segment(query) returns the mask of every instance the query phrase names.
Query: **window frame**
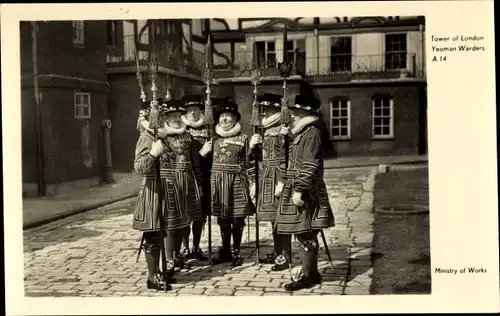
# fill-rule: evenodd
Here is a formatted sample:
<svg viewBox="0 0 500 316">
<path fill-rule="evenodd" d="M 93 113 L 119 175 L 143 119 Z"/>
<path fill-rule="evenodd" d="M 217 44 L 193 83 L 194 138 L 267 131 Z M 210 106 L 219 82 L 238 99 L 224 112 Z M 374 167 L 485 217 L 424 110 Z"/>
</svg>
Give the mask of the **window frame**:
<svg viewBox="0 0 500 316">
<path fill-rule="evenodd" d="M 73 20 L 72 23 L 73 44 L 83 46 L 85 43 L 85 21 L 79 20 Z M 79 38 L 80 33 L 79 28 L 80 25 L 81 27 L 81 38 Z M 75 37 L 75 33 L 76 31 L 76 35 Z"/>
<path fill-rule="evenodd" d="M 344 35 L 333 35 L 335 36 L 330 36 L 330 46 L 329 67 L 330 72 L 334 73 L 341 72 L 352 72 L 353 54 L 352 40 L 352 36 Z M 347 38 L 350 40 L 350 53 L 348 54 L 332 54 L 331 50 L 332 48 L 332 39 L 344 39 Z M 348 69 L 340 70 L 333 70 L 332 65 L 332 59 L 338 56 L 350 56 L 350 63 Z"/>
<path fill-rule="evenodd" d="M 385 70 L 394 71 L 403 70 L 407 70 L 408 68 L 408 55 L 409 57 L 408 48 L 408 32 L 403 32 L 397 31 L 399 32 L 389 32 L 384 34 L 384 66 Z M 392 51 L 388 51 L 387 49 L 387 45 L 388 41 L 387 40 L 388 36 L 392 36 L 390 35 L 403 35 L 405 36 L 405 40 L 406 46 L 404 50 Z M 393 67 L 388 67 L 387 58 L 391 55 L 397 55 L 399 54 L 404 54 L 405 58 L 405 63 L 403 68 Z"/>
<path fill-rule="evenodd" d="M 264 61 L 263 68 L 274 68 L 278 67 L 277 55 L 276 48 L 276 40 L 274 39 L 272 40 L 257 40 L 256 43 L 257 43 L 261 42 L 264 43 Z M 274 54 L 274 61 L 275 65 L 270 65 L 268 62 L 268 54 Z M 268 45 L 269 43 L 273 43 L 274 45 L 274 50 L 268 50 Z"/>
<path fill-rule="evenodd" d="M 117 22 L 119 21 L 111 20 L 106 21 L 109 23 L 108 26 L 112 25 L 113 28 L 111 33 L 109 33 L 112 30 L 107 29 L 107 33 L 106 44 L 108 47 L 117 48 L 118 46 L 118 41 L 117 26 Z M 108 43 L 108 36 L 111 34 L 112 40 L 112 44 Z"/>
<path fill-rule="evenodd" d="M 287 43 L 284 42 L 283 45 L 283 51 L 286 51 L 288 57 L 289 54 L 292 54 L 293 58 L 292 60 L 288 60 L 288 62 L 291 62 L 296 63 L 297 58 L 296 54 L 297 48 L 298 50 L 297 39 L 287 39 L 287 42 L 292 42 L 293 46 L 294 47 L 290 50 L 288 47 Z"/>
<path fill-rule="evenodd" d="M 330 128 L 329 138 L 332 140 L 351 140 L 351 100 L 347 97 L 334 97 L 329 100 L 329 130 Z M 340 102 L 343 101 L 347 101 L 347 135 L 341 135 L 333 136 L 333 120 L 337 119 L 346 118 L 342 116 L 338 116 L 334 117 L 333 114 L 334 106 L 333 106 L 335 102 Z M 342 126 L 338 126 L 335 128 L 342 128 Z M 340 113 L 340 107 L 338 107 L 339 111 Z"/>
<path fill-rule="evenodd" d="M 394 138 L 394 101 L 395 101 L 394 97 L 386 95 L 380 95 L 372 97 L 372 139 L 378 139 L 385 140 Z M 380 115 L 376 116 L 375 114 L 376 104 L 377 99 L 389 99 L 389 135 L 375 135 L 375 126 L 379 126 L 383 127 L 387 125 L 375 125 L 375 118 L 387 118 L 387 116 Z"/>
<path fill-rule="evenodd" d="M 74 95 L 74 118 L 77 119 L 91 119 L 91 93 L 85 92 L 75 92 Z M 79 108 L 81 108 L 85 109 L 83 101 L 85 96 L 89 97 L 88 98 L 88 114 L 86 115 L 80 115 L 79 112 Z M 83 103 L 77 103 L 77 98 L 81 98 L 82 102 Z"/>
</svg>

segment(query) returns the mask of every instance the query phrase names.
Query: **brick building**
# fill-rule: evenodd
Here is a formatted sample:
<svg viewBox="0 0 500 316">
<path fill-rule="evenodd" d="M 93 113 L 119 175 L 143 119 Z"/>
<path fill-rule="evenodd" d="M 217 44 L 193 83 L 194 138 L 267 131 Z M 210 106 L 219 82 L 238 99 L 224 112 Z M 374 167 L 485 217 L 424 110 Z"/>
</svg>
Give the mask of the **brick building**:
<svg viewBox="0 0 500 316">
<path fill-rule="evenodd" d="M 20 22 L 21 76 L 22 146 L 23 192 L 35 191 L 36 183 L 41 181 L 46 185 L 48 193 L 57 191 L 58 184 L 82 179 L 98 184 L 100 170 L 99 163 L 101 158 L 100 145 L 101 122 L 107 115 L 107 105 L 109 86 L 107 79 L 106 57 L 106 21 L 42 21 L 38 22 Z M 39 114 L 41 121 L 40 129 L 36 127 L 37 110 L 36 93 L 37 89 Z M 35 89 L 35 68 L 38 74 L 37 86 Z M 37 153 L 37 145 L 41 147 L 41 157 Z M 42 141 L 36 141 L 39 136 Z M 37 160 L 43 163 L 37 165 Z"/>
<path fill-rule="evenodd" d="M 146 92 L 150 94 L 147 66 L 151 51 L 155 52 L 159 66 L 159 97 L 170 93 L 175 99 L 189 93 L 204 93 L 202 74 L 205 67 L 205 45 L 209 33 L 213 38 L 212 59 L 216 81 L 213 91 L 215 97 L 229 96 L 239 103 L 244 131 L 250 133 L 249 119 L 251 114 L 252 94 L 248 68 L 255 59 L 262 69 L 260 92 L 282 93 L 282 81 L 276 66 L 283 58 L 284 47 L 295 68 L 289 81 L 289 96 L 291 103 L 298 93 L 314 95 L 322 101 L 323 126 L 326 146 L 330 147 L 329 154 L 337 156 L 419 154 L 426 153 L 426 95 L 424 29 L 424 17 L 336 17 L 330 18 L 283 18 L 140 20 L 38 22 L 37 46 L 38 70 L 45 170 L 45 181 L 49 185 L 84 179 L 96 183 L 102 168 L 102 149 L 101 120 L 112 120 L 111 151 L 114 172 L 132 171 L 135 145 L 138 134 L 136 128 L 140 91 L 137 79 L 137 61 L 140 67 Z M 30 22 L 21 24 L 23 151 L 23 183 L 36 183 L 40 176 L 36 158 L 36 104 L 33 80 L 33 37 Z M 285 46 L 282 38 L 286 25 L 288 41 Z"/>
</svg>

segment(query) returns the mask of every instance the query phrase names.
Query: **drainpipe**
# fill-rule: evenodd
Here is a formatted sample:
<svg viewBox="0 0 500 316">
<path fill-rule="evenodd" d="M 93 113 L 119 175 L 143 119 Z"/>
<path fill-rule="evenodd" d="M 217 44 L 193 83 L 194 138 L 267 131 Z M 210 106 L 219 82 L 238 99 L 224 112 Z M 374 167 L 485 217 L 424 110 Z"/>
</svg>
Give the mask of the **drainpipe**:
<svg viewBox="0 0 500 316">
<path fill-rule="evenodd" d="M 421 42 L 420 59 L 420 70 L 421 76 L 424 80 L 425 78 L 425 74 L 424 70 L 425 68 L 424 64 L 425 60 L 425 56 L 424 55 L 425 49 L 424 45 L 425 45 L 424 33 L 424 29 L 422 24 L 420 24 L 419 27 Z"/>
<path fill-rule="evenodd" d="M 319 50 L 319 33 L 317 27 L 314 30 L 314 34 L 316 38 L 316 65 L 317 71 L 316 69 L 316 74 L 319 74 L 320 66 L 319 59 L 320 61 Z"/>
<path fill-rule="evenodd" d="M 107 184 L 114 183 L 114 180 L 112 168 L 112 162 L 111 143 L 110 130 L 112 127 L 112 122 L 108 119 L 104 119 L 101 123 L 104 157 L 104 161 L 102 173 L 102 177 L 101 179 L 103 183 Z"/>
<path fill-rule="evenodd" d="M 32 28 L 32 54 L 33 70 L 34 90 L 36 106 L 36 140 L 37 162 L 37 190 L 38 196 L 45 196 L 47 192 L 46 188 L 45 167 L 44 155 L 43 136 L 43 129 L 41 108 L 40 103 L 41 103 L 40 96 L 38 80 L 38 55 L 37 51 L 38 23 L 36 22 L 31 22 Z"/>
</svg>

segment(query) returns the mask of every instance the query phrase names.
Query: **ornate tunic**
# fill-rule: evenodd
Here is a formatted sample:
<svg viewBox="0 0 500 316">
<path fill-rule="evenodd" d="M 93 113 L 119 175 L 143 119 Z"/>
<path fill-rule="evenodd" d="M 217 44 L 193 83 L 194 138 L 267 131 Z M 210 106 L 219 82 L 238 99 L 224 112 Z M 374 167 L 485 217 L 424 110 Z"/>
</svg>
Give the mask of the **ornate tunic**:
<svg viewBox="0 0 500 316">
<path fill-rule="evenodd" d="M 277 215 L 277 232 L 283 234 L 297 234 L 310 231 L 314 229 L 322 229 L 334 226 L 334 215 L 331 208 L 325 184 L 323 179 L 324 175 L 323 162 L 321 154 L 321 137 L 319 129 L 311 125 L 306 125 L 302 130 L 297 133 L 294 139 L 290 141 L 289 152 L 289 159 L 288 168 L 284 176 L 285 182 L 280 201 L 279 213 Z M 293 204 L 292 196 L 294 191 L 302 194 L 302 200 L 306 203 L 302 206 L 298 207 Z"/>
<path fill-rule="evenodd" d="M 267 129 L 264 134 L 262 145 L 262 156 L 256 154 L 257 159 L 261 161 L 261 165 L 259 175 L 259 191 L 257 205 L 257 215 L 259 220 L 271 222 L 275 221 L 276 217 L 276 212 L 279 206 L 279 197 L 275 197 L 275 189 L 280 177 L 280 169 L 281 171 L 285 168 L 284 155 L 284 136 L 279 133 L 281 126 L 275 126 Z"/>
<path fill-rule="evenodd" d="M 249 141 L 247 135 L 240 132 L 235 135 L 226 137 L 218 136 L 213 143 L 213 152 L 212 175 L 211 179 L 212 187 L 212 214 L 217 217 L 228 218 L 250 216 L 255 213 L 255 207 L 251 200 L 249 189 L 249 183 L 255 181 L 254 172 L 254 162 L 249 160 Z"/>
<path fill-rule="evenodd" d="M 212 162 L 212 156 L 210 152 L 206 157 L 200 156 L 200 166 L 202 181 L 199 185 L 200 185 L 200 190 L 207 193 L 202 195 L 202 208 L 204 216 L 210 214 L 211 198 L 210 194 L 208 194 L 210 191 L 210 173 Z M 208 129 L 206 125 L 198 128 L 187 126 L 187 131 L 190 133 L 194 140 L 194 145 L 196 152 L 199 152 L 203 146 L 208 140 Z"/>
<path fill-rule="evenodd" d="M 165 150 L 159 155 L 160 171 L 160 186 L 162 194 L 161 207 L 166 230 L 182 228 L 188 226 L 191 221 L 202 218 L 200 193 L 197 184 L 202 182 L 199 165 L 199 155 L 192 137 L 188 132 L 178 135 L 168 136 L 162 140 Z M 136 171 L 144 175 L 134 212 L 133 228 L 143 231 L 157 231 L 161 228 L 158 216 L 158 199 L 156 163 L 154 158 L 149 153 L 155 138 L 150 132 L 145 132 L 140 135 L 136 148 L 136 155 L 134 166 Z"/>
</svg>

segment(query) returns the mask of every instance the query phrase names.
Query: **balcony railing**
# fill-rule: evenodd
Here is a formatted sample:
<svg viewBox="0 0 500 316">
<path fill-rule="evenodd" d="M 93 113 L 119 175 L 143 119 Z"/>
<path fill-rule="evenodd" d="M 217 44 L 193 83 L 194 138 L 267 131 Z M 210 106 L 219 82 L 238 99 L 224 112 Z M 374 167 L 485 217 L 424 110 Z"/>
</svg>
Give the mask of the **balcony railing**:
<svg viewBox="0 0 500 316">
<path fill-rule="evenodd" d="M 421 64 L 417 59 L 415 53 L 388 53 L 390 54 L 372 55 L 342 55 L 313 58 L 308 58 L 306 64 L 306 77 L 313 81 L 345 82 L 354 81 L 385 79 L 418 78 L 423 78 L 423 68 Z"/>
<path fill-rule="evenodd" d="M 165 41 L 156 44 L 157 49 L 156 54 L 158 65 L 165 68 L 183 73 L 201 76 L 205 66 L 205 53 L 190 49 L 186 51 L 181 47 L 172 51 L 172 49 L 168 47 L 168 43 Z M 123 43 L 122 47 L 118 47 L 113 54 L 107 54 L 107 62 L 109 67 L 126 67 L 135 66 L 136 60 L 135 53 L 134 36 L 125 36 L 123 39 Z M 146 51 L 139 51 L 139 65 L 147 65 L 149 58 L 149 53 Z M 148 45 L 148 38 L 147 35 L 140 37 L 139 46 L 142 44 Z"/>
<path fill-rule="evenodd" d="M 319 57 L 307 57 L 305 52 L 297 51 L 287 51 L 288 58 L 293 64 L 293 69 L 291 75 L 298 75 L 316 82 L 344 82 L 370 80 L 412 78 L 424 78 L 423 61 L 413 53 L 396 53 L 373 55 L 349 55 L 351 54 Z M 259 52 L 256 57 L 252 52 L 247 51 L 234 53 L 214 51 L 212 56 L 214 75 L 215 79 L 250 77 L 250 70 L 256 58 L 263 77 L 279 77 L 278 63 L 282 61 L 283 55 L 282 51 L 269 52 Z M 182 73 L 202 76 L 206 61 L 204 52 L 184 48 L 180 48 L 171 53 L 166 41 L 162 43 L 156 42 L 158 65 Z M 116 48 L 113 54 L 108 54 L 107 59 L 109 67 L 135 67 L 135 49 L 133 36 L 128 36 L 123 39 L 121 47 Z M 150 55 L 147 51 L 139 51 L 139 63 L 146 66 Z M 141 37 L 139 46 L 148 44 L 148 35 Z"/>
<path fill-rule="evenodd" d="M 263 54 L 258 54 L 257 59 L 252 52 L 238 52 L 234 54 L 234 58 L 231 60 L 231 53 L 225 52 L 214 52 L 213 61 L 215 78 L 224 78 L 249 77 L 253 65 L 257 64 L 261 72 L 261 77 L 279 77 L 280 73 L 278 69 L 278 63 L 283 60 L 283 51 L 274 51 Z M 305 65 L 305 56 L 303 52 L 297 51 L 288 51 L 288 60 L 292 62 L 293 66 L 291 75 L 305 75 L 306 66 Z"/>
</svg>

